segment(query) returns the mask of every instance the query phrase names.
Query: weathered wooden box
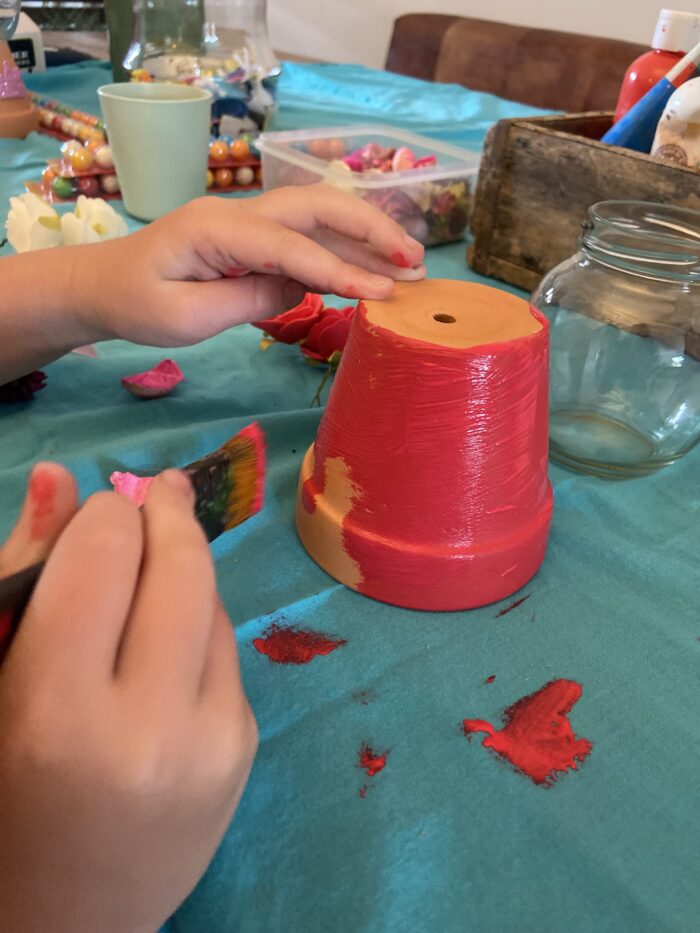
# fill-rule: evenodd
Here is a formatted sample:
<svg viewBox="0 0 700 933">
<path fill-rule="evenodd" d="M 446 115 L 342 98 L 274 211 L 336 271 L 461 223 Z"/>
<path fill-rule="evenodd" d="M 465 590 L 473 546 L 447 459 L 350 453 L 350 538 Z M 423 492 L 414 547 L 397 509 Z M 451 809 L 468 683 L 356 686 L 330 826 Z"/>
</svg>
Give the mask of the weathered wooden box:
<svg viewBox="0 0 700 933">
<path fill-rule="evenodd" d="M 531 291 L 546 272 L 575 252 L 577 238 L 590 205 L 606 199 L 656 201 L 700 210 L 700 170 L 658 161 L 649 156 L 598 142 L 612 123 L 612 114 L 602 112 L 528 119 L 502 120 L 491 129 L 486 141 L 472 215 L 473 242 L 468 251 L 468 261 L 474 270 Z"/>
</svg>

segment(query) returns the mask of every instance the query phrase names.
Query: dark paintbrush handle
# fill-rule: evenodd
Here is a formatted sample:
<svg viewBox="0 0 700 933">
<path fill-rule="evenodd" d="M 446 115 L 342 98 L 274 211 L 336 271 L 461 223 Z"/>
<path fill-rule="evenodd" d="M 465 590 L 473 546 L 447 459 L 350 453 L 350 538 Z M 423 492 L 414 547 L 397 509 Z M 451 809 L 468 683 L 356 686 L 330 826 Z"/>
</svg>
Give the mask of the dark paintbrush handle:
<svg viewBox="0 0 700 933">
<path fill-rule="evenodd" d="M 45 565 L 43 562 L 31 566 L 11 576 L 0 579 L 0 661 L 4 657 L 32 594 L 34 588 Z"/>
</svg>

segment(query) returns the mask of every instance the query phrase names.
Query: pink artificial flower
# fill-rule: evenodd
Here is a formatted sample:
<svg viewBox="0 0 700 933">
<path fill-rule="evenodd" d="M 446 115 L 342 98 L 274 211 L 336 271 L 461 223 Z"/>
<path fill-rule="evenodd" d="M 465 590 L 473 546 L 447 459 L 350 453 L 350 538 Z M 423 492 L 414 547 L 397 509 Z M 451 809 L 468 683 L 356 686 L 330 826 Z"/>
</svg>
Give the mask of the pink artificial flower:
<svg viewBox="0 0 700 933">
<path fill-rule="evenodd" d="M 355 307 L 351 305 L 341 309 L 327 308 L 321 317 L 310 330 L 301 347 L 302 351 L 307 357 L 325 362 L 336 352 L 342 352 L 346 344 L 349 334 Z"/>
<path fill-rule="evenodd" d="M 148 399 L 164 397 L 170 393 L 185 378 L 177 363 L 170 359 L 165 359 L 150 370 L 122 378 L 122 385 L 132 394 L 140 398 Z"/>
<path fill-rule="evenodd" d="M 456 196 L 450 191 L 443 191 L 432 200 L 431 207 L 433 213 L 437 215 L 447 215 L 453 210 L 457 202 Z"/>
<path fill-rule="evenodd" d="M 254 326 L 258 327 L 275 340 L 282 343 L 291 344 L 296 343 L 306 338 L 323 313 L 323 301 L 320 295 L 312 293 L 306 293 L 303 300 L 295 307 L 273 318 L 255 322 Z"/>
</svg>

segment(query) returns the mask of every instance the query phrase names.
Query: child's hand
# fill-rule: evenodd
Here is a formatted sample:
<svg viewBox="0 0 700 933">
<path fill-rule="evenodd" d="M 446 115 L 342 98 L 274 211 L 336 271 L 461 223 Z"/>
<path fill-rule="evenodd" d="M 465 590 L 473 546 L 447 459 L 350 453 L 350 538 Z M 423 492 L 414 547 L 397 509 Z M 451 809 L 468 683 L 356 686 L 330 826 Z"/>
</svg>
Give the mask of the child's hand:
<svg viewBox="0 0 700 933">
<path fill-rule="evenodd" d="M 250 200 L 234 200 L 212 197 L 194 201 L 128 237 L 90 247 L 92 258 L 84 248 L 83 262 L 93 275 L 84 314 L 96 315 L 102 334 L 93 334 L 93 339 L 119 336 L 137 343 L 164 346 L 186 345 L 200 341 L 234 325 L 272 316 L 294 306 L 308 290 L 352 298 L 380 298 L 390 294 L 394 279 L 422 279 L 424 247 L 406 235 L 401 227 L 368 203 L 324 185 L 278 189 Z"/>
<path fill-rule="evenodd" d="M 14 931 L 153 933 L 196 884 L 217 847 L 245 785 L 256 746 L 256 726 L 241 685 L 233 630 L 218 599 L 213 567 L 205 537 L 193 514 L 193 492 L 184 474 L 167 470 L 152 485 L 142 513 L 117 493 L 101 493 L 88 500 L 58 538 L 0 672 L 0 843 L 3 867 L 0 877 L 0 913 L 3 929 Z M 65 473 L 56 476 L 65 498 Z M 31 525 L 32 505 L 24 521 Z"/>
</svg>

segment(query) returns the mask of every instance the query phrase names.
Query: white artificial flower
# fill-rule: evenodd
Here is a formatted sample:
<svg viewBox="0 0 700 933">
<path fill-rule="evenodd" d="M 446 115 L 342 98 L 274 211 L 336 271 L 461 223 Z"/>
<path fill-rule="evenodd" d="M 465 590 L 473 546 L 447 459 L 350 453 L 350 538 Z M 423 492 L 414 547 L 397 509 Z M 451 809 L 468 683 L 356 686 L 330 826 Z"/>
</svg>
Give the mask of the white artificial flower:
<svg viewBox="0 0 700 933">
<path fill-rule="evenodd" d="M 64 245 L 75 245 L 87 243 L 94 243 L 123 236 L 128 232 L 126 222 L 116 211 L 101 198 L 91 198 L 81 195 L 77 200 L 75 211 L 63 215 L 60 220 Z"/>
<path fill-rule="evenodd" d="M 58 214 L 40 197 L 33 193 L 26 193 L 17 197 L 10 197 L 10 209 L 6 223 L 7 239 L 17 253 L 61 245 L 62 240 L 61 225 Z"/>
</svg>

